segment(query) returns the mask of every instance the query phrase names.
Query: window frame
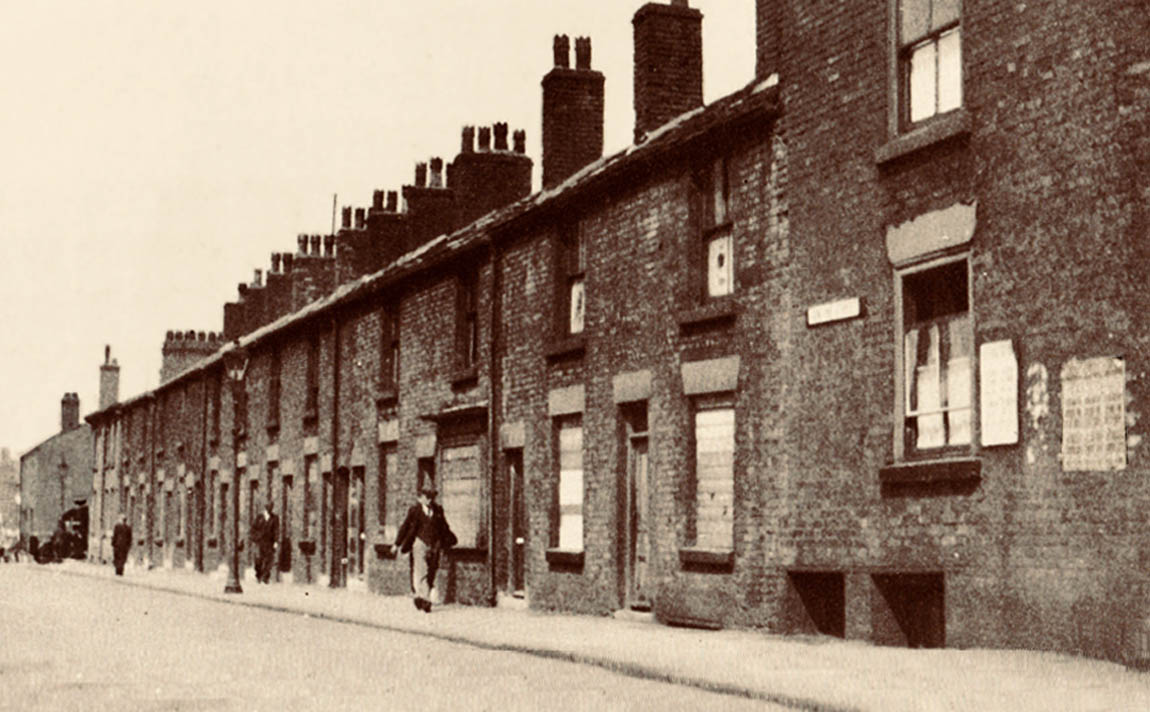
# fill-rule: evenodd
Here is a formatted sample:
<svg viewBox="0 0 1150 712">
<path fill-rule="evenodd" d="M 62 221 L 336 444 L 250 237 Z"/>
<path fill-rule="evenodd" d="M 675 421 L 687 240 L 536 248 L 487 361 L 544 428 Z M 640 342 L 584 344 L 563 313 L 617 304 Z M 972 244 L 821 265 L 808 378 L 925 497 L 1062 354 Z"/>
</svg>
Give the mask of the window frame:
<svg viewBox="0 0 1150 712">
<path fill-rule="evenodd" d="M 553 438 L 553 458 L 554 485 L 552 489 L 552 513 L 549 537 L 549 549 L 582 554 L 586 548 L 586 470 L 584 461 L 586 453 L 584 424 L 581 412 L 553 418 L 552 426 Z M 580 451 L 581 495 L 578 512 L 581 522 L 581 534 L 578 548 L 563 545 L 562 530 L 563 513 L 562 490 L 563 479 L 562 442 L 562 430 L 578 428 L 582 446 Z"/>
<path fill-rule="evenodd" d="M 268 398 L 267 430 L 277 435 L 280 426 L 282 391 L 282 357 L 280 348 L 276 346 L 272 350 L 269 367 L 270 372 Z"/>
<path fill-rule="evenodd" d="M 736 279 L 734 219 L 733 214 L 733 195 L 731 175 L 731 155 L 726 152 L 710 152 L 699 161 L 692 172 L 696 227 L 690 251 L 692 256 L 690 260 L 692 275 L 688 281 L 694 294 L 694 301 L 704 303 L 733 298 L 737 291 Z M 727 292 L 711 294 L 711 247 L 717 240 L 728 239 L 727 258 Z M 722 215 L 718 217 L 716 207 L 721 204 Z M 716 186 L 716 176 L 721 182 L 721 187 Z"/>
<path fill-rule="evenodd" d="M 895 317 L 894 321 L 895 369 L 893 448 L 894 462 L 908 462 L 944 459 L 977 454 L 980 440 L 979 407 L 979 378 L 978 347 L 974 340 L 977 330 L 970 252 L 958 254 L 945 255 L 894 269 Z M 964 265 L 966 280 L 967 314 L 970 348 L 970 438 L 969 443 L 919 449 L 909 445 L 906 423 L 908 418 L 907 403 L 907 368 L 904 343 L 907 329 L 905 278 L 959 263 Z"/>
<path fill-rule="evenodd" d="M 966 76 L 962 34 L 964 12 L 963 1 L 957 0 L 958 6 L 957 19 L 936 28 L 928 28 L 926 33 L 904 42 L 901 35 L 901 11 L 904 0 L 888 0 L 889 95 L 890 103 L 888 133 L 892 138 L 913 132 L 944 117 L 959 113 L 966 109 L 966 99 L 965 84 Z M 917 121 L 910 121 L 910 57 L 914 50 L 926 42 L 933 42 L 937 48 L 939 38 L 955 30 L 959 33 L 959 78 L 960 100 L 958 106 L 942 111 L 938 110 L 939 80 L 937 50 L 935 61 L 934 83 L 935 91 L 935 112 Z M 932 8 L 938 0 L 927 0 Z"/>
<path fill-rule="evenodd" d="M 475 447 L 476 469 L 475 518 L 476 528 L 474 542 L 469 542 L 460 537 L 456 548 L 466 550 L 485 550 L 487 546 L 488 519 L 485 504 L 487 497 L 487 489 L 485 483 L 485 456 L 482 436 L 471 434 L 446 438 L 438 443 L 435 461 L 435 479 L 439 505 L 444 508 L 446 513 L 447 487 L 448 483 L 447 476 L 448 468 L 443 464 L 447 450 Z M 461 532 L 453 523 L 453 519 L 448 516 L 448 523 L 453 526 L 457 535 Z"/>
<path fill-rule="evenodd" d="M 456 290 L 456 318 L 455 357 L 457 370 L 464 371 L 478 367 L 480 343 L 479 322 L 479 288 L 480 276 L 478 268 L 464 268 L 457 274 L 455 282 Z"/>
<path fill-rule="evenodd" d="M 307 340 L 306 367 L 306 390 L 303 416 L 305 423 L 318 420 L 320 353 L 320 339 L 318 334 L 311 334 Z"/>
<path fill-rule="evenodd" d="M 400 343 L 398 306 L 389 306 L 380 309 L 380 362 L 379 381 L 381 390 L 390 391 L 397 391 L 400 377 Z"/>
<path fill-rule="evenodd" d="M 733 392 L 718 392 L 697 395 L 690 398 L 690 422 L 689 437 L 690 457 L 688 509 L 686 513 L 685 540 L 684 549 L 733 553 L 735 548 L 735 523 L 737 507 L 737 491 L 736 483 L 738 472 L 737 454 L 738 450 L 738 427 L 737 394 Z M 732 419 L 731 446 L 731 492 L 730 541 L 726 547 L 718 547 L 699 543 L 698 534 L 699 512 L 699 450 L 697 417 L 702 412 L 730 410 Z"/>
</svg>

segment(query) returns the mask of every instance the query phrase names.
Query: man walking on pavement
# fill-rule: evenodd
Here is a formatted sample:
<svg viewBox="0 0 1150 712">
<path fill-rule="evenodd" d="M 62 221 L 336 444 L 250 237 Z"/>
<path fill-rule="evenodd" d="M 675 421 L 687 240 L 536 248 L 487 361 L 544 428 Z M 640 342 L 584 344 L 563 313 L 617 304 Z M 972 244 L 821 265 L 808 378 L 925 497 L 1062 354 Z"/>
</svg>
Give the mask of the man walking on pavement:
<svg viewBox="0 0 1150 712">
<path fill-rule="evenodd" d="M 279 527 L 278 517 L 271 510 L 270 503 L 265 503 L 264 507 L 251 525 L 251 539 L 256 551 L 256 573 L 257 581 L 263 583 L 270 583 L 270 579 L 273 562 L 275 561 L 275 550 Z"/>
<path fill-rule="evenodd" d="M 410 508 L 393 544 L 392 553 L 398 548 L 401 552 L 411 554 L 412 586 L 415 607 L 427 613 L 431 611 L 431 590 L 434 584 L 441 552 L 456 545 L 457 539 L 450 529 L 441 508 L 435 501 L 436 491 L 433 485 L 425 484 L 420 490 L 417 503 Z"/>
<path fill-rule="evenodd" d="M 132 530 L 126 521 L 126 516 L 120 513 L 117 524 L 113 528 L 112 544 L 113 552 L 113 560 L 116 576 L 122 576 L 125 564 L 132 542 Z"/>
</svg>

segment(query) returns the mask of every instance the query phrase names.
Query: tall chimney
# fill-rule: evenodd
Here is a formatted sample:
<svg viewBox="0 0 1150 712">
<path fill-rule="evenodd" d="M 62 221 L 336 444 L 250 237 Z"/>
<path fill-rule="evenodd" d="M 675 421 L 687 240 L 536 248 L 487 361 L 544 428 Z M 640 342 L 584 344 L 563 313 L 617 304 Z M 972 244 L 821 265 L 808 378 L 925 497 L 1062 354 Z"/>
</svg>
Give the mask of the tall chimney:
<svg viewBox="0 0 1150 712">
<path fill-rule="evenodd" d="M 61 401 L 61 432 L 67 432 L 79 426 L 79 401 L 77 393 L 65 393 Z"/>
<path fill-rule="evenodd" d="M 600 158 L 603 150 L 604 114 L 604 74 L 591 69 L 591 42 L 589 38 L 576 38 L 576 66 L 571 70 L 567 37 L 561 34 L 554 39 L 555 67 L 542 79 L 543 95 L 542 138 L 543 150 L 542 185 L 544 189 L 557 185 L 584 166 Z"/>
<path fill-rule="evenodd" d="M 641 7 L 633 16 L 634 44 L 634 80 L 635 140 L 640 142 L 646 134 L 674 118 L 703 104 L 702 77 L 702 12 L 690 7 L 687 0 L 673 0 L 671 5 L 651 2 Z"/>
<path fill-rule="evenodd" d="M 105 346 L 105 362 L 100 366 L 99 385 L 99 410 L 103 410 L 118 402 L 119 370 L 118 362 L 110 357 L 110 345 Z"/>
</svg>

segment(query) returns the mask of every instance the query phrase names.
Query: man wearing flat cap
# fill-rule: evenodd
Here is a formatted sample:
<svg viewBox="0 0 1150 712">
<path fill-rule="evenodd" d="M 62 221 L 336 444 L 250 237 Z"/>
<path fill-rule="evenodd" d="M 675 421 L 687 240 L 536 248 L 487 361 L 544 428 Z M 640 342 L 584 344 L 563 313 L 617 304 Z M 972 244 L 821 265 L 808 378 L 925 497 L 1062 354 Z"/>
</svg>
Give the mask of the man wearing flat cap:
<svg viewBox="0 0 1150 712">
<path fill-rule="evenodd" d="M 417 503 L 410 508 L 398 532 L 393 550 L 397 548 L 402 552 L 411 554 L 412 585 L 415 607 L 427 613 L 431 610 L 431 590 L 433 586 L 441 552 L 454 546 L 457 540 L 448 525 L 442 509 L 435 501 L 437 492 L 432 484 L 425 484 L 420 489 Z"/>
</svg>

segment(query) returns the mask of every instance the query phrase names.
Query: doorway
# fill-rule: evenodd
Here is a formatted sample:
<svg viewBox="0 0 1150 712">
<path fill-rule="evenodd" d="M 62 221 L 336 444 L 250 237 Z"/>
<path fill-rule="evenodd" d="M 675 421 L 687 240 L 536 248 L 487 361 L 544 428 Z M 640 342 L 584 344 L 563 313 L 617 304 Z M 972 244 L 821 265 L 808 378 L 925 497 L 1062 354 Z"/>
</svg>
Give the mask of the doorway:
<svg viewBox="0 0 1150 712">
<path fill-rule="evenodd" d="M 348 564 L 348 578 L 362 580 L 365 572 L 365 552 L 366 536 L 364 520 L 365 511 L 364 502 L 364 482 L 365 472 L 363 466 L 357 466 L 352 470 L 348 494 L 347 560 Z"/>
<path fill-rule="evenodd" d="M 645 402 L 625 407 L 623 412 L 625 433 L 624 522 L 624 533 L 625 548 L 624 555 L 625 603 L 628 608 L 645 611 L 651 608 L 651 552 L 649 510 L 649 465 L 647 411 Z"/>
<path fill-rule="evenodd" d="M 330 535 L 328 539 L 331 546 L 330 573 L 329 585 L 334 588 L 346 586 L 348 562 L 348 514 L 350 473 L 346 467 L 338 467 L 331 480 L 330 507 Z"/>
<path fill-rule="evenodd" d="M 513 596 L 517 598 L 524 598 L 526 593 L 525 574 L 528 529 L 523 468 L 523 452 L 520 448 L 506 451 L 504 460 L 507 468 L 511 516 L 510 527 L 510 563 L 508 587 Z"/>
</svg>

